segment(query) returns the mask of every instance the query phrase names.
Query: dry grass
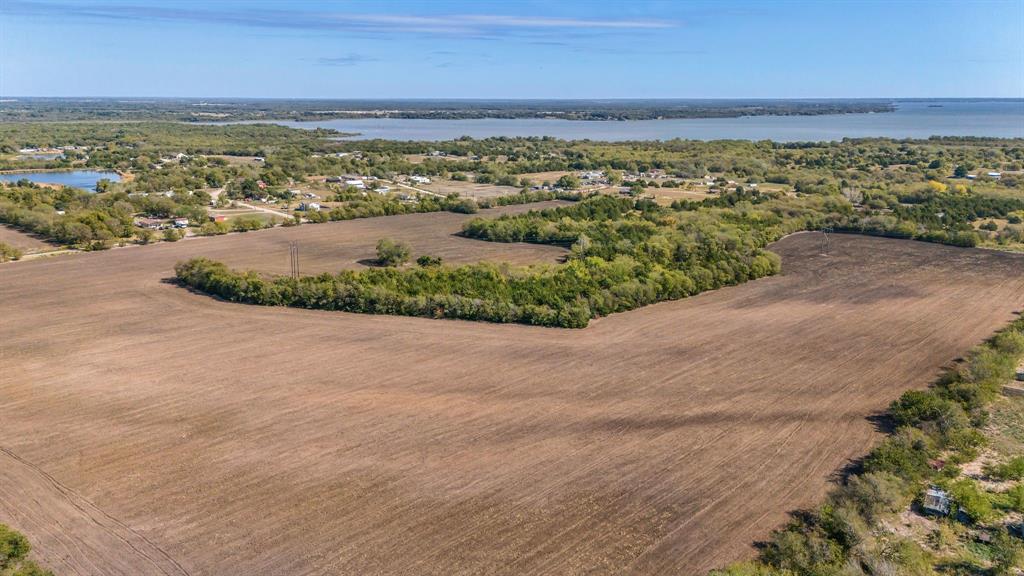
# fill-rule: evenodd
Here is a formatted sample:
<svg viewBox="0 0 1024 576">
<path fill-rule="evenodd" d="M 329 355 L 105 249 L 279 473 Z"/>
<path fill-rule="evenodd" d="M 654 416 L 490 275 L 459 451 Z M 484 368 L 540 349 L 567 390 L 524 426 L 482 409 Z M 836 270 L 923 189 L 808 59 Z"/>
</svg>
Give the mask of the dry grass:
<svg viewBox="0 0 1024 576">
<path fill-rule="evenodd" d="M 478 199 L 483 198 L 490 198 L 518 193 L 521 188 L 508 186 L 500 186 L 489 184 L 482 184 L 466 181 L 457 181 L 432 178 L 432 183 L 426 184 L 407 183 L 411 186 L 444 195 L 455 193 L 463 197 Z"/>
<path fill-rule="evenodd" d="M 823 496 L 834 473 L 880 439 L 869 419 L 907 388 L 926 386 L 940 367 L 1005 324 L 1024 303 L 1024 261 L 1019 255 L 836 234 L 829 256 L 821 256 L 819 235 L 793 235 L 774 247 L 784 257 L 784 275 L 599 320 L 578 331 L 227 304 L 164 282 L 176 261 L 199 253 L 271 271 L 286 271 L 287 240 L 298 239 L 310 271 L 355 264 L 382 232 L 463 259 L 520 255 L 539 248 L 506 246 L 496 255 L 490 245 L 454 237 L 460 215 L 428 214 L 309 226 L 16 263 L 0 271 L 0 398 L 4 398 L 0 434 L 0 519 L 27 533 L 44 562 L 63 574 L 694 574 L 753 553 L 750 544 L 784 521 L 788 510 L 810 506 Z"/>
</svg>

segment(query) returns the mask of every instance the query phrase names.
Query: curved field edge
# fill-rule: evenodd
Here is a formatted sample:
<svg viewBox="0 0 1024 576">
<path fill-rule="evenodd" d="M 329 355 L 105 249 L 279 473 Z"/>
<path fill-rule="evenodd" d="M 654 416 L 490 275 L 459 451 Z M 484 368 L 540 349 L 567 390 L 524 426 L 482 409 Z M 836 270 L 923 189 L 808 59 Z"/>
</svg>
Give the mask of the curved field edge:
<svg viewBox="0 0 1024 576">
<path fill-rule="evenodd" d="M 972 465 L 991 441 L 991 409 L 1018 370 L 1024 373 L 1024 317 L 1020 317 L 945 371 L 928 390 L 909 390 L 891 404 L 884 417 L 895 427 L 892 434 L 865 456 L 817 508 L 792 513 L 792 521 L 762 544 L 758 560 L 711 572 L 712 576 L 787 576 L 825 574 L 868 575 L 894 573 L 923 575 L 965 571 L 1003 575 L 1018 573 L 1024 566 L 1024 524 L 1019 520 L 1024 511 L 1024 456 L 996 456 L 981 473 L 965 474 L 964 468 Z M 939 490 L 950 500 L 948 519 L 937 513 L 924 542 L 914 530 L 892 528 L 901 522 L 895 515 L 911 508 L 910 514 L 928 515 L 923 507 L 926 489 Z"/>
<path fill-rule="evenodd" d="M 197 297 L 159 282 L 188 246 L 101 254 L 11 267 L 0 283 L 5 374 L 0 386 L 12 410 L 0 425 L 10 449 L 162 548 L 192 572 L 240 571 L 309 574 L 347 572 L 429 573 L 658 572 L 699 573 L 744 555 L 745 547 L 784 520 L 784 511 L 819 502 L 833 472 L 864 453 L 879 437 L 866 416 L 879 412 L 904 389 L 925 387 L 939 365 L 986 337 L 1024 304 L 1024 274 L 1019 257 L 859 236 L 838 236 L 826 257 L 813 234 L 790 236 L 774 247 L 787 262 L 783 275 L 617 315 L 572 334 L 526 327 L 237 306 Z M 14 483 L 19 498 L 0 501 L 4 518 L 50 496 L 31 485 Z M 45 552 L 51 537 L 25 529 Z"/>
</svg>

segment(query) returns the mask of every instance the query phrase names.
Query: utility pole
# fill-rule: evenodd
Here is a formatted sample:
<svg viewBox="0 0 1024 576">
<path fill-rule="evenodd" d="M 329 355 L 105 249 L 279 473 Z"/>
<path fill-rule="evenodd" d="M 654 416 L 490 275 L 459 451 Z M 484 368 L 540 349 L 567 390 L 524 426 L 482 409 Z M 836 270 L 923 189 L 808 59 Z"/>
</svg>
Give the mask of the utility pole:
<svg viewBox="0 0 1024 576">
<path fill-rule="evenodd" d="M 298 279 L 300 274 L 299 263 L 299 251 L 298 244 L 295 240 L 289 243 L 290 267 L 290 273 L 293 278 Z"/>
</svg>

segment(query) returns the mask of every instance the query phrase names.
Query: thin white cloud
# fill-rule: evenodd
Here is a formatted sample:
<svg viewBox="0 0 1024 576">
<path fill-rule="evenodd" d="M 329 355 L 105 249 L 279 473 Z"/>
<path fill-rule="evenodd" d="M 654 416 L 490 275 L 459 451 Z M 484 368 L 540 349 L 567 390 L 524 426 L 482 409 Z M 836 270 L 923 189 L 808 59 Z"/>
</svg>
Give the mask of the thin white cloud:
<svg viewBox="0 0 1024 576">
<path fill-rule="evenodd" d="M 20 0 L 1 0 L 0 13 L 58 19 L 104 19 L 150 21 L 171 21 L 256 27 L 327 31 L 344 31 L 378 33 L 409 33 L 477 36 L 552 31 L 621 30 L 660 29 L 677 27 L 677 23 L 665 20 L 616 19 L 612 18 L 591 19 L 487 14 L 458 14 L 435 16 L 408 14 L 371 14 L 344 12 L 306 12 L 299 10 L 262 10 L 256 5 L 240 10 L 231 11 L 197 8 L 195 4 L 111 4 L 84 2 L 47 2 Z"/>
</svg>

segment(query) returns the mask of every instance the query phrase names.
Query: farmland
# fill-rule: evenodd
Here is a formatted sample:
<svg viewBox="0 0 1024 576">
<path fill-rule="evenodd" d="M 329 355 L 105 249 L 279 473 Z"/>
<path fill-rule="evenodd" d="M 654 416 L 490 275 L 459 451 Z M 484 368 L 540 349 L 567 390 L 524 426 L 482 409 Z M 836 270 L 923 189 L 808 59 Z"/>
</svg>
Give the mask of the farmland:
<svg viewBox="0 0 1024 576">
<path fill-rule="evenodd" d="M 34 541 L 38 559 L 63 574 L 287 573 L 291 574 L 696 573 L 754 554 L 749 546 L 785 520 L 785 512 L 818 503 L 837 471 L 867 451 L 882 436 L 875 417 L 905 389 L 925 387 L 945 364 L 1013 318 L 1024 305 L 1024 260 L 1017 255 L 863 236 L 833 235 L 825 256 L 820 234 L 794 234 L 771 246 L 784 259 L 781 275 L 600 319 L 579 331 L 249 306 L 221 302 L 169 283 L 176 262 L 198 255 L 275 274 L 287 271 L 287 242 L 299 241 L 305 273 L 359 266 L 382 235 L 408 240 L 415 250 L 459 263 L 478 260 L 555 261 L 564 251 L 554 246 L 481 242 L 454 236 L 467 216 L 444 212 L 321 224 L 14 263 L 0 268 L 0 307 L 5 413 L 0 422 L 0 517 Z"/>
<path fill-rule="evenodd" d="M 28 253 L 44 252 L 55 248 L 56 247 L 36 237 L 4 225 L 0 225 L 0 243 L 4 243 Z"/>
</svg>

